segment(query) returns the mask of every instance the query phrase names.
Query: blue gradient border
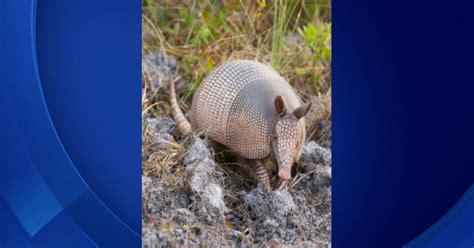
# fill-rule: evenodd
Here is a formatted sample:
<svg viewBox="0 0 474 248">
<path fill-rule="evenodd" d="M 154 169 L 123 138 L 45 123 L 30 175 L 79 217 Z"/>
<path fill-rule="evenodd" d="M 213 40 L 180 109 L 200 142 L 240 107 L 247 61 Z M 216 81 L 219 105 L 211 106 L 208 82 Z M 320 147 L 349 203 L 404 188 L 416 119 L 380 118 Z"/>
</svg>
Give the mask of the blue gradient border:
<svg viewBox="0 0 474 248">
<path fill-rule="evenodd" d="M 0 2 L 0 223 L 0 247 L 140 247 L 141 195 L 141 59 L 141 1 L 102 0 L 64 1 L 5 0 Z M 472 70 L 474 51 L 472 3 L 467 1 L 449 4 L 443 1 L 419 1 L 401 2 L 340 0 L 333 3 L 333 247 L 472 247 L 474 243 L 474 208 L 473 204 L 474 160 L 472 153 L 474 134 L 474 110 Z"/>
<path fill-rule="evenodd" d="M 0 1 L 0 94 L 1 108 L 0 213 L 0 247 L 139 247 L 141 242 L 141 25 L 141 3 L 134 1 L 91 1 L 16 0 L 12 1 Z"/>
<path fill-rule="evenodd" d="M 474 88 L 472 72 L 474 53 L 474 17 L 472 13 L 473 1 L 385 1 L 365 0 L 359 1 L 339 0 L 333 2 L 333 163 L 333 247 L 400 247 L 415 239 L 443 217 L 462 197 L 474 183 L 474 158 L 473 153 L 474 129 Z M 428 243 L 427 247 L 474 247 L 473 225 L 454 225 L 455 229 L 450 229 L 439 233 L 445 236 Z M 465 208 L 456 222 L 474 223 L 472 208 Z M 467 240 L 459 240 L 455 233 L 456 227 L 458 232 L 465 233 Z M 416 242 L 409 244 L 415 247 L 425 247 Z"/>
<path fill-rule="evenodd" d="M 472 247 L 474 238 L 474 184 L 448 213 L 426 231 L 414 240 L 405 246 L 403 247 L 449 247 L 456 244 L 460 247 Z"/>
</svg>

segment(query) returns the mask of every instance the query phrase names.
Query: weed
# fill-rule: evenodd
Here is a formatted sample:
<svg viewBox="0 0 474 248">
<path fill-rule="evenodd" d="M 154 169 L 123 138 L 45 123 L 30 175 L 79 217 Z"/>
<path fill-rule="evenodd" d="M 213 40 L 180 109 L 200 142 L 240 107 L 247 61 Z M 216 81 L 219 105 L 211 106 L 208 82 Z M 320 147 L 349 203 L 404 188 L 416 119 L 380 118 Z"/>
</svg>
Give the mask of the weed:
<svg viewBox="0 0 474 248">
<path fill-rule="evenodd" d="M 325 93 L 330 87 L 331 35 L 331 17 L 330 0 L 300 0 L 292 1 L 276 0 L 272 1 L 262 0 L 196 1 L 143 0 L 143 47 L 144 53 L 162 50 L 176 57 L 180 66 L 179 72 L 188 83 L 185 98 L 189 101 L 205 75 L 217 66 L 231 59 L 245 59 L 256 60 L 270 64 L 292 84 L 302 89 L 302 93 L 315 95 L 319 92 Z"/>
</svg>

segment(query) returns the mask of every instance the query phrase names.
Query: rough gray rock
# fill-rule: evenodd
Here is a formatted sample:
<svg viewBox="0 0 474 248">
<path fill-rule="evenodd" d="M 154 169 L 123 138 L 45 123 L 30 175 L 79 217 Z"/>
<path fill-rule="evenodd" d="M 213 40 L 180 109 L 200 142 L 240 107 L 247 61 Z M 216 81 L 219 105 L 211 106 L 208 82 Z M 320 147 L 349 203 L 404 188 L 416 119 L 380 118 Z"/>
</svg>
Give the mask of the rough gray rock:
<svg viewBox="0 0 474 248">
<path fill-rule="evenodd" d="M 184 225 L 195 222 L 197 218 L 195 214 L 187 209 L 185 208 L 178 208 L 180 209 L 176 209 L 176 213 L 175 220 L 177 224 Z"/>
<path fill-rule="evenodd" d="M 142 232 L 143 247 L 270 247 L 330 247 L 331 229 L 331 151 L 312 141 L 306 144 L 301 158 L 304 173 L 315 171 L 303 179 L 289 191 L 276 191 L 268 192 L 259 188 L 245 186 L 223 173 L 224 164 L 217 167 L 212 154 L 203 139 L 192 137 L 186 137 L 179 141 L 184 147 L 184 154 L 178 166 L 180 172 L 163 178 L 142 177 L 143 201 Z M 164 149 L 168 149 L 167 142 L 174 141 L 172 134 L 176 129 L 174 120 L 166 117 L 145 118 L 144 127 L 151 135 L 153 145 Z"/>
<path fill-rule="evenodd" d="M 175 131 L 176 129 L 176 125 L 175 121 L 171 118 L 167 117 L 157 117 L 155 118 L 148 118 L 146 119 L 147 123 L 147 126 L 150 131 L 154 133 L 164 133 L 169 134 Z"/>
<path fill-rule="evenodd" d="M 202 169 L 207 169 L 206 171 L 210 173 L 212 173 L 212 169 L 213 171 L 215 166 L 214 164 L 214 160 L 211 158 L 211 154 L 209 150 L 203 140 L 198 138 L 191 138 L 192 140 L 187 144 L 185 144 L 186 151 L 186 155 L 183 159 L 183 163 L 182 161 L 183 166 L 187 166 L 195 163 L 199 163 L 201 162 L 205 164 L 209 164 L 208 165 Z"/>
<path fill-rule="evenodd" d="M 269 206 L 271 215 L 276 219 L 283 220 L 296 209 L 296 207 L 293 201 L 293 199 L 291 195 L 288 191 L 284 191 L 277 190 L 273 191 L 269 194 Z"/>
<path fill-rule="evenodd" d="M 278 190 L 270 192 L 257 188 L 252 190 L 248 193 L 243 193 L 242 199 L 247 209 L 249 217 L 241 222 L 235 220 L 235 225 L 248 226 L 253 226 L 251 236 L 253 241 L 253 245 L 260 246 L 263 244 L 272 244 L 285 246 L 308 247 L 330 247 L 331 233 L 331 188 L 330 181 L 331 167 L 319 163 L 315 168 L 315 172 L 305 178 L 292 189 L 289 191 L 280 191 Z"/>
<path fill-rule="evenodd" d="M 293 243 L 297 236 L 297 231 L 292 220 L 294 215 L 296 214 L 297 207 L 293 201 L 292 195 L 287 191 L 282 191 L 278 190 L 267 192 L 260 188 L 256 188 L 249 193 L 244 197 L 244 201 L 250 208 L 251 218 L 255 220 L 255 235 L 262 238 L 267 242 L 273 242 L 291 244 Z"/>
<path fill-rule="evenodd" d="M 204 217 L 205 220 L 210 223 L 223 223 L 224 214 L 227 209 L 223 200 L 222 188 L 216 179 L 214 179 L 213 175 L 215 168 L 215 163 L 202 139 L 198 138 L 192 138 L 191 143 L 185 147 L 187 151 L 183 161 L 183 165 L 186 166 L 187 180 L 193 193 L 195 194 L 195 206 L 198 210 L 200 216 Z"/>
<path fill-rule="evenodd" d="M 157 117 L 155 118 L 146 118 L 145 123 L 145 128 L 147 132 L 150 132 L 151 136 L 151 145 L 160 149 L 164 150 L 169 148 L 169 143 L 174 141 L 173 137 L 170 133 L 176 131 L 176 123 L 171 118 L 167 117 Z"/>
<path fill-rule="evenodd" d="M 165 201 L 164 194 L 164 190 L 161 186 L 158 180 L 148 177 L 142 176 L 142 188 L 143 208 L 146 209 L 147 215 L 153 216 L 155 218 L 160 218 L 162 208 Z"/>
<path fill-rule="evenodd" d="M 318 135 L 317 136 L 318 143 L 322 146 L 328 149 L 331 149 L 332 143 L 332 121 L 321 121 L 321 123 L 319 125 L 319 129 L 320 131 Z"/>
<path fill-rule="evenodd" d="M 332 175 L 331 168 L 333 167 L 328 166 L 324 166 L 320 164 L 316 166 L 316 170 L 313 177 L 313 187 L 318 191 L 325 190 L 330 191 L 331 187 L 332 178 L 331 173 Z"/>
<path fill-rule="evenodd" d="M 305 179 L 310 181 L 309 186 L 316 191 L 321 191 L 330 190 L 331 183 L 332 179 L 331 155 L 331 151 L 321 146 L 314 141 L 309 141 L 304 147 L 302 155 L 300 161 L 306 173 L 313 171 L 313 177 Z"/>
<path fill-rule="evenodd" d="M 152 226 L 148 224 L 142 222 L 142 247 L 151 248 L 168 248 L 173 247 L 171 242 L 170 242 L 165 234 L 159 231 L 158 231 Z"/>
<path fill-rule="evenodd" d="M 260 218 L 268 214 L 268 207 L 266 203 L 266 198 L 267 194 L 263 189 L 259 187 L 251 191 L 246 196 L 245 194 L 244 202 L 249 206 L 251 211 L 250 213 L 252 218 Z"/>
<path fill-rule="evenodd" d="M 161 218 L 163 218 L 163 209 L 165 202 L 164 194 L 164 190 L 156 179 L 151 178 L 142 176 L 142 202 L 143 206 L 142 227 L 142 247 L 171 247 L 171 244 L 167 238 L 165 234 L 157 230 L 156 226 Z"/>
<path fill-rule="evenodd" d="M 296 207 L 293 201 L 291 194 L 287 191 L 282 191 L 278 190 L 267 192 L 260 188 L 256 188 L 249 193 L 245 197 L 245 201 L 251 208 L 251 212 L 255 218 L 259 218 L 268 216 L 268 215 L 280 222 L 292 212 Z M 272 222 L 273 221 L 267 218 L 267 223 L 268 221 Z"/>
<path fill-rule="evenodd" d="M 311 142 L 306 143 L 304 147 L 303 152 L 300 159 L 301 164 L 305 167 L 307 171 L 310 171 L 314 169 L 317 164 L 322 164 L 326 166 L 331 166 L 331 151 L 321 146 L 314 141 L 309 141 Z"/>
<path fill-rule="evenodd" d="M 171 80 L 175 77 L 177 70 L 177 66 L 176 59 L 172 56 L 167 56 L 164 52 L 160 52 L 148 54 L 144 55 L 142 61 L 142 70 L 146 77 L 147 76 L 150 81 L 151 90 L 156 90 L 167 85 L 167 81 Z"/>
<path fill-rule="evenodd" d="M 303 194 L 300 190 L 309 188 L 309 186 L 303 183 L 298 189 L 297 191 L 292 192 L 293 197 L 295 204 L 297 207 L 296 213 L 291 220 L 297 226 L 298 240 L 303 242 L 298 242 L 298 244 L 312 244 L 311 247 L 330 247 L 331 243 L 331 190 L 326 191 L 314 192 L 307 190 Z"/>
<path fill-rule="evenodd" d="M 198 246 L 217 247 L 258 247 L 267 246 L 330 247 L 331 227 L 331 180 L 330 151 L 313 142 L 307 144 L 302 158 L 310 165 L 314 173 L 304 178 L 290 191 L 277 191 L 268 192 L 260 188 L 245 188 L 233 182 L 218 169 L 205 142 L 201 138 L 187 137 L 180 141 L 186 150 L 181 164 L 185 173 L 172 179 L 185 182 L 178 186 L 172 187 L 156 178 L 143 177 L 143 247 L 194 247 Z M 166 118 L 151 118 L 150 131 L 155 134 L 170 134 L 174 129 L 174 121 Z M 234 197 L 227 197 L 228 193 Z"/>
</svg>

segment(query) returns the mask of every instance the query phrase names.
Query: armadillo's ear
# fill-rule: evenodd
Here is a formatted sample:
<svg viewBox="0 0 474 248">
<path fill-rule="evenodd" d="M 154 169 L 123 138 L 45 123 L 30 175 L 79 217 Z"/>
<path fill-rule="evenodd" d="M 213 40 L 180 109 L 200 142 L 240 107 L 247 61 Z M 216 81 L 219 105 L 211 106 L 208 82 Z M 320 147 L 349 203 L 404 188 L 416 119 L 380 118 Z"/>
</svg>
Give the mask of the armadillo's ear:
<svg viewBox="0 0 474 248">
<path fill-rule="evenodd" d="M 276 112 L 277 112 L 279 116 L 282 116 L 286 114 L 286 108 L 285 103 L 282 97 L 280 95 L 276 97 L 274 103 Z"/>
<path fill-rule="evenodd" d="M 294 116 L 298 119 L 299 119 L 305 116 L 311 107 L 312 103 L 311 101 L 299 107 L 293 111 Z"/>
</svg>

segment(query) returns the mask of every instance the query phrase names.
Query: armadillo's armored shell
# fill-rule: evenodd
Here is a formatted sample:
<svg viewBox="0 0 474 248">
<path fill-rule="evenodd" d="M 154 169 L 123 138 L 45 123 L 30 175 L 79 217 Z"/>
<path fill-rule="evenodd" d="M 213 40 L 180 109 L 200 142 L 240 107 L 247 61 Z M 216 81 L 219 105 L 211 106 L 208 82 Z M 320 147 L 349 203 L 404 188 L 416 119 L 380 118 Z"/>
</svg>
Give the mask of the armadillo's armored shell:
<svg viewBox="0 0 474 248">
<path fill-rule="evenodd" d="M 194 132 L 205 132 L 209 138 L 225 145 L 243 157 L 251 159 L 263 158 L 269 155 L 271 151 L 271 141 L 272 129 L 277 116 L 274 105 L 275 96 L 282 95 L 288 111 L 292 111 L 301 105 L 299 98 L 294 92 L 289 84 L 271 68 L 260 63 L 252 61 L 241 60 L 227 63 L 221 66 L 205 78 L 195 93 L 192 104 L 191 121 Z M 304 128 L 304 119 L 302 124 Z"/>
</svg>

